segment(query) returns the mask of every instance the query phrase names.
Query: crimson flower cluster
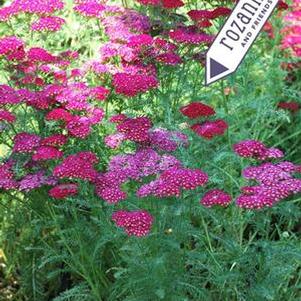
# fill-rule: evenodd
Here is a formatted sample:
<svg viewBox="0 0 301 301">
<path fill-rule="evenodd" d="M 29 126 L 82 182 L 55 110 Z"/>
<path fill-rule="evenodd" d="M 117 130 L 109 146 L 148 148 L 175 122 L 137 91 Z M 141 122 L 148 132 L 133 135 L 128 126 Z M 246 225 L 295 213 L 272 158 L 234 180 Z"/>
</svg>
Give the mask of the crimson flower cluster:
<svg viewBox="0 0 301 301">
<path fill-rule="evenodd" d="M 290 101 L 286 102 L 287 101 L 282 101 L 278 103 L 277 107 L 284 110 L 290 111 L 291 113 L 295 113 L 300 110 L 300 105 L 299 103 L 294 101 Z"/>
<path fill-rule="evenodd" d="M 228 124 L 224 120 L 220 119 L 214 120 L 206 120 L 199 123 L 192 124 L 190 128 L 198 135 L 206 139 L 211 139 L 216 136 L 223 135 L 228 128 Z M 215 115 L 215 110 L 211 107 L 201 102 L 192 102 L 187 105 L 180 108 L 180 111 L 182 114 L 190 119 L 209 117 Z"/>
</svg>

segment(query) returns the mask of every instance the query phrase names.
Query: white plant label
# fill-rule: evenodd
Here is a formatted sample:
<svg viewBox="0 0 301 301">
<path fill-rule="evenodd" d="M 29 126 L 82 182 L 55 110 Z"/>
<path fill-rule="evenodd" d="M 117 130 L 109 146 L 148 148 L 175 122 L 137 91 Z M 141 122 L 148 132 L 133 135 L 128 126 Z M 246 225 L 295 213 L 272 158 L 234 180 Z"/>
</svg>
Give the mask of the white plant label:
<svg viewBox="0 0 301 301">
<path fill-rule="evenodd" d="M 278 0 L 240 0 L 235 7 L 220 31 L 206 54 L 206 73 L 205 84 L 208 85 L 235 72 L 260 32 L 265 23 L 272 13 L 278 2 Z"/>
</svg>

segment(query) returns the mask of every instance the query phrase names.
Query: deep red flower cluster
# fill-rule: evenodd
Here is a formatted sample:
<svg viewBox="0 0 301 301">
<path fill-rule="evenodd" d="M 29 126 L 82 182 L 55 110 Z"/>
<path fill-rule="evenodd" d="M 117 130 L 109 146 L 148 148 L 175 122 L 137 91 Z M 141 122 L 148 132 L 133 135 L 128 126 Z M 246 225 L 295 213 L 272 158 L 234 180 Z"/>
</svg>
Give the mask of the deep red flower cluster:
<svg viewBox="0 0 301 301">
<path fill-rule="evenodd" d="M 192 102 L 187 105 L 180 108 L 180 111 L 183 115 L 189 117 L 187 118 L 193 119 L 201 117 L 205 117 L 215 115 L 216 112 L 215 111 L 212 107 L 205 104 L 201 102 Z"/>
<path fill-rule="evenodd" d="M 188 12 L 188 16 L 194 21 L 206 20 L 209 19 L 215 19 L 219 17 L 224 16 L 230 15 L 232 10 L 230 8 L 224 7 L 219 7 L 212 10 L 191 10 Z"/>
<path fill-rule="evenodd" d="M 223 135 L 227 129 L 228 125 L 225 121 L 221 119 L 210 121 L 212 120 L 206 120 L 202 122 L 193 124 L 190 128 L 194 132 L 198 135 L 206 139 L 211 139 L 216 136 Z M 185 116 L 191 119 L 193 119 L 213 116 L 216 112 L 212 107 L 205 104 L 201 102 L 192 102 L 187 105 L 180 108 L 180 112 Z"/>
<path fill-rule="evenodd" d="M 298 102 L 292 101 L 288 102 L 282 101 L 278 103 L 277 107 L 282 109 L 287 110 L 293 113 L 296 113 L 300 108 L 300 106 Z"/>
<path fill-rule="evenodd" d="M 216 119 L 218 120 L 211 121 L 209 120 L 202 123 L 198 123 L 191 126 L 191 129 L 198 135 L 202 137 L 207 139 L 211 139 L 215 137 L 215 136 L 219 136 L 224 134 L 228 127 L 228 125 L 225 121 L 221 119 Z"/>
<path fill-rule="evenodd" d="M 50 189 L 48 193 L 49 193 L 50 196 L 56 199 L 62 199 L 67 197 L 76 195 L 78 192 L 78 185 L 73 183 L 69 183 L 67 184 L 60 184 Z"/>
</svg>

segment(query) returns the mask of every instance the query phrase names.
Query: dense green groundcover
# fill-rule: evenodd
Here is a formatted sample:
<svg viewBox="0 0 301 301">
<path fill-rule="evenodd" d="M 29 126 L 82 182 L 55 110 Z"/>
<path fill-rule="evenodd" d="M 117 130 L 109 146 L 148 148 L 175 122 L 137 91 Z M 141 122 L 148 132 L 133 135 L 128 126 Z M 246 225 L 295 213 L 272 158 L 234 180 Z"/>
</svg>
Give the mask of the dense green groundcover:
<svg viewBox="0 0 301 301">
<path fill-rule="evenodd" d="M 270 208 L 248 210 L 235 206 L 235 199 L 239 194 L 239 189 L 247 183 L 241 175 L 242 169 L 256 161 L 237 156 L 232 149 L 233 144 L 245 139 L 258 139 L 270 147 L 279 147 L 285 154 L 285 160 L 301 165 L 301 112 L 294 113 L 276 108 L 280 101 L 301 101 L 301 74 L 299 69 L 289 70 L 283 68 L 283 63 L 297 61 L 279 48 L 281 41 L 280 30 L 283 26 L 282 17 L 271 17 L 275 37 L 271 39 L 266 32 L 262 32 L 237 72 L 231 76 L 208 87 L 204 87 L 204 69 L 199 61 L 193 59 L 195 47 L 181 46 L 179 51 L 183 63 L 173 66 L 159 64 L 156 69 L 160 87 L 132 97 L 117 94 L 108 81 L 89 73 L 83 81 L 91 86 L 103 85 L 111 91 L 108 98 L 99 104 L 106 112 L 103 122 L 94 126 L 91 133 L 84 139 L 72 139 L 64 150 L 65 156 L 84 150 L 94 152 L 99 158 L 97 169 L 104 172 L 111 156 L 124 152 L 133 152 L 133 146 L 129 141 L 117 149 L 109 149 L 104 142 L 104 137 L 114 132 L 114 127 L 108 120 L 113 114 L 122 113 L 132 117 L 147 115 L 155 126 L 184 132 L 189 138 L 189 146 L 180 148 L 173 154 L 189 168 L 200 168 L 210 176 L 206 186 L 193 190 L 184 190 L 179 197 L 156 198 L 152 197 L 138 198 L 135 193 L 138 183 L 130 182 L 126 184 L 127 198 L 117 204 L 109 204 L 95 194 L 93 185 L 83 180 L 74 181 L 79 185 L 79 194 L 61 200 L 50 198 L 45 187 L 25 193 L 8 190 L 0 190 L 1 247 L 0 260 L 0 300 L 63 301 L 153 301 L 157 300 L 174 301 L 196 300 L 225 301 L 301 301 L 301 196 L 297 195 L 284 199 Z M 73 2 L 65 0 L 65 9 L 55 14 L 67 20 L 60 31 L 51 33 L 31 32 L 28 25 L 37 17 L 26 14 L 12 18 L 10 22 L 0 22 L 0 36 L 15 35 L 24 41 L 27 49 L 34 46 L 43 47 L 54 54 L 68 50 L 78 51 L 80 57 L 72 61 L 71 68 L 80 68 L 91 59 L 97 60 L 99 47 L 109 39 L 104 32 L 103 24 L 95 18 L 86 18 L 72 10 Z M 190 121 L 180 113 L 179 108 L 193 101 L 201 101 L 215 108 L 217 118 L 225 120 L 229 126 L 226 134 L 205 140 L 189 129 Z M 155 36 L 160 34 L 160 26 L 170 29 L 181 19 L 189 9 L 210 9 L 219 6 L 233 7 L 232 3 L 212 1 L 204 2 L 189 0 L 183 7 L 167 12 L 131 2 L 122 4 L 148 15 L 156 23 L 151 34 Z M 116 209 L 133 210 L 145 209 L 155 217 L 150 233 L 142 237 L 128 236 L 112 222 L 111 217 Z M 10 135 L 33 128 L 38 135 L 50 135 L 55 125 L 43 124 L 43 117 L 32 108 L 24 113 L 19 106 L 14 113 L 20 121 L 6 135 Z M 198 202 L 207 190 L 214 188 L 222 189 L 233 197 L 233 202 L 227 207 L 214 206 L 209 209 Z M 6 60 L 1 59 L 0 82 L 15 87 Z M 2 162 L 11 154 L 9 136 L 2 136 L 0 148 Z M 214 22 L 215 28 L 208 31 L 214 34 L 224 18 Z"/>
</svg>

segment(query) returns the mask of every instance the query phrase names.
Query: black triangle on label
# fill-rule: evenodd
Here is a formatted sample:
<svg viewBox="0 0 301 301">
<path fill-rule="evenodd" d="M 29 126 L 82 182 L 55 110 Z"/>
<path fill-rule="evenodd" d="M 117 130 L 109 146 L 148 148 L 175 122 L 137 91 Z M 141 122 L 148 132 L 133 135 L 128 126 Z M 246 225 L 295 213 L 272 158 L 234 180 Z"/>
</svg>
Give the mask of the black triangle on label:
<svg viewBox="0 0 301 301">
<path fill-rule="evenodd" d="M 211 58 L 210 59 L 210 78 L 212 78 L 220 74 L 226 72 L 224 71 L 230 70 L 227 68 L 226 67 L 215 60 Z"/>
</svg>

